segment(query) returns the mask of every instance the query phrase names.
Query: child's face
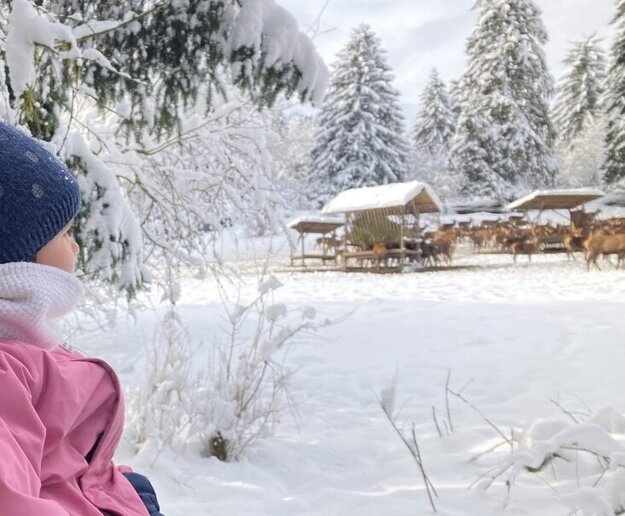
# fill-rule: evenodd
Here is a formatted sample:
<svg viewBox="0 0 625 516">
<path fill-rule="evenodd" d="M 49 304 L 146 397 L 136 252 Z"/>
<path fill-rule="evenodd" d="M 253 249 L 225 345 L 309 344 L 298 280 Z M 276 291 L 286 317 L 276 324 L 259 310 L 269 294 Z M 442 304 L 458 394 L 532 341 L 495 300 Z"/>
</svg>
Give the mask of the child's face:
<svg viewBox="0 0 625 516">
<path fill-rule="evenodd" d="M 79 248 L 72 235 L 71 230 L 73 222 L 70 222 L 51 240 L 36 254 L 35 261 L 40 264 L 52 266 L 63 270 L 72 274 L 75 269 L 75 263 Z"/>
</svg>

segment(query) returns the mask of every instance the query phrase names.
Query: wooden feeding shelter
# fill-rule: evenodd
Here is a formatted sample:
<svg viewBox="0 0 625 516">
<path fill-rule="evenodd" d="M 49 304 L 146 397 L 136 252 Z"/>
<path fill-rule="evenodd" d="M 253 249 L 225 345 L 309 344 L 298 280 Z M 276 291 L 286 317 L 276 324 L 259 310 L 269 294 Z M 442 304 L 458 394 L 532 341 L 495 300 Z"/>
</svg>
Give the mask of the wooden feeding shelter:
<svg viewBox="0 0 625 516">
<path fill-rule="evenodd" d="M 289 223 L 288 227 L 298 232 L 298 244 L 300 244 L 300 255 L 296 254 L 294 249 L 292 249 L 290 258 L 291 266 L 297 261 L 301 261 L 301 265 L 306 265 L 306 259 L 320 260 L 323 265 L 328 261 L 337 262 L 336 247 L 334 244 L 339 242 L 336 237 L 336 230 L 345 224 L 342 218 L 334 217 L 315 216 L 309 217 L 297 218 Z M 321 252 L 306 252 L 305 245 L 305 237 L 309 234 L 316 234 L 321 236 L 317 240 L 319 245 L 318 246 Z"/>
<path fill-rule="evenodd" d="M 576 226 L 576 221 L 584 219 L 584 212 L 583 205 L 604 196 L 603 192 L 597 189 L 587 188 L 578 188 L 574 189 L 567 189 L 536 191 L 509 204 L 506 208 L 511 211 L 524 211 L 535 210 L 539 211 L 539 216 L 542 211 L 547 210 L 559 211 L 560 210 L 568 210 L 568 216 L 572 224 Z"/>
<path fill-rule="evenodd" d="M 603 192 L 597 189 L 587 188 L 577 188 L 575 189 L 568 189 L 536 191 L 509 204 L 506 208 L 511 211 L 524 211 L 535 210 L 539 211 L 538 218 L 544 210 L 568 210 L 568 217 L 572 227 L 583 227 L 593 218 L 594 214 L 584 212 L 583 204 L 605 196 Z M 543 251 L 564 251 L 563 235 L 556 234 L 544 238 L 542 243 Z"/>
<path fill-rule="evenodd" d="M 509 204 L 506 208 L 510 211 L 519 211 L 536 210 L 540 211 L 549 210 L 567 210 L 571 211 L 586 203 L 604 196 L 605 195 L 601 190 L 586 188 L 579 188 L 577 189 L 545 190 L 541 191 L 535 191 L 528 195 Z"/>
<path fill-rule="evenodd" d="M 343 214 L 345 224 L 342 255 L 344 270 L 368 270 L 385 271 L 394 270 L 401 271 L 407 259 L 417 257 L 421 251 L 407 248 L 406 237 L 417 237 L 419 232 L 419 220 L 421 214 L 440 213 L 442 205 L 434 191 L 426 184 L 416 181 L 399 183 L 346 190 L 340 193 L 323 208 L 322 213 L 326 215 Z"/>
</svg>

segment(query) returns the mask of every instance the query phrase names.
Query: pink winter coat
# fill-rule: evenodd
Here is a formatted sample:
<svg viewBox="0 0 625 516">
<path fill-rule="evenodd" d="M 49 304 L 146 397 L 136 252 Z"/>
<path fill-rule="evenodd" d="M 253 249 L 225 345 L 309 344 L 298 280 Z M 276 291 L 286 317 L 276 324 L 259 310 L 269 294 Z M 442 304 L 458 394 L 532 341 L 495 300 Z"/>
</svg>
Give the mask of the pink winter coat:
<svg viewBox="0 0 625 516">
<path fill-rule="evenodd" d="M 121 436 L 124 416 L 123 398 L 116 375 L 107 363 L 58 348 L 47 350 L 17 341 L 0 339 L 0 515 L 6 516 L 147 516 L 147 510 L 131 485 L 111 461 Z M 92 449 L 100 434 L 103 434 L 89 464 L 85 458 Z"/>
</svg>

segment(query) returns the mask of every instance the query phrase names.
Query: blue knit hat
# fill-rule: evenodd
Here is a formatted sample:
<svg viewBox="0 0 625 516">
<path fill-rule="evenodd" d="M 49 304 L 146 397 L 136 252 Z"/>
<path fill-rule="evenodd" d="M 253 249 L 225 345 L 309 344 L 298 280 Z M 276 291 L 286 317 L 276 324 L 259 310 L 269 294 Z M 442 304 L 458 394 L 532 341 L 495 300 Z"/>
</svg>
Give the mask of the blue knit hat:
<svg viewBox="0 0 625 516">
<path fill-rule="evenodd" d="M 31 260 L 37 252 L 58 234 L 78 213 L 81 200 L 78 184 L 72 175 L 60 161 L 43 147 L 40 143 L 15 128 L 0 122 L 0 263 L 18 262 Z"/>
</svg>

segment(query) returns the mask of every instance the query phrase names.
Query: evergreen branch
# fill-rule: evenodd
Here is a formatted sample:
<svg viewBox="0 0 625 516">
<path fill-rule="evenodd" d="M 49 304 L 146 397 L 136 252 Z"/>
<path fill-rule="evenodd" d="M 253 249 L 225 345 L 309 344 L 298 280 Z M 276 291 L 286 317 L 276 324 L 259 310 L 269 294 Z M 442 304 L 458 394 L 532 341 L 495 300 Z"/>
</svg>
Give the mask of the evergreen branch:
<svg viewBox="0 0 625 516">
<path fill-rule="evenodd" d="M 99 31 L 95 31 L 89 34 L 76 39 L 76 43 L 81 43 L 90 39 L 98 37 L 115 31 L 141 19 L 163 8 L 169 4 L 171 4 L 171 0 L 164 0 L 159 3 L 157 3 L 152 7 L 146 11 L 137 15 L 110 28 Z M 84 24 L 89 27 L 88 23 Z"/>
</svg>

